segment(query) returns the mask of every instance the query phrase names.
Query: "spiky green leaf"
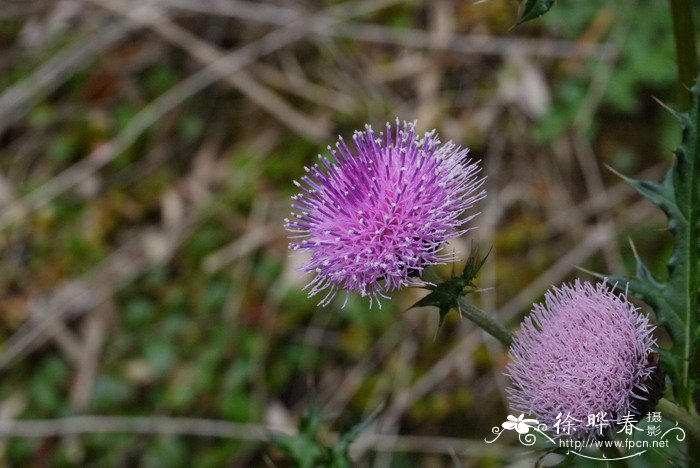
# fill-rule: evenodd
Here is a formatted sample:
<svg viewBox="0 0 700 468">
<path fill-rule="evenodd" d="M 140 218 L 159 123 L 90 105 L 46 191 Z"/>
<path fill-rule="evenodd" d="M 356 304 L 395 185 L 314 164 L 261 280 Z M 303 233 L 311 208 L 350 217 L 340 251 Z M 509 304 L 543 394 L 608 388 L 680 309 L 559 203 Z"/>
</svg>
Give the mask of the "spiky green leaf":
<svg viewBox="0 0 700 468">
<path fill-rule="evenodd" d="M 467 301 L 465 296 L 477 290 L 474 281 L 489 254 L 480 259 L 477 249 L 473 249 L 460 276 L 455 276 L 454 271 L 448 280 L 437 284 L 428 284 L 424 287 L 431 291 L 427 296 L 415 303 L 412 307 L 425 306 L 433 306 L 438 308 L 439 314 L 439 327 L 443 324 L 445 317 L 450 310 L 457 309 L 463 317 L 467 318 L 497 339 L 505 346 L 510 346 L 512 339 L 511 333 L 491 316 L 485 313 Z"/>
<path fill-rule="evenodd" d="M 424 287 L 432 292 L 414 304 L 413 307 L 430 306 L 434 306 L 438 308 L 440 318 L 439 321 L 441 326 L 448 312 L 453 309 L 459 309 L 459 302 L 462 296 L 472 291 L 475 287 L 473 283 L 479 271 L 489 254 L 480 259 L 477 249 L 473 249 L 472 253 L 469 257 L 461 274 L 457 276 L 453 272 L 448 280 L 434 285 L 428 284 Z"/>
<path fill-rule="evenodd" d="M 383 407 L 380 407 L 371 414 L 365 419 L 354 426 L 339 438 L 330 450 L 331 468 L 348 468 L 352 466 L 351 460 L 348 452 L 350 444 L 372 423 L 374 422 L 379 415 Z"/>
<path fill-rule="evenodd" d="M 340 436 L 334 444 L 330 445 L 324 443 L 319 436 L 322 422 L 321 409 L 316 400 L 311 400 L 307 409 L 300 421 L 298 433 L 289 435 L 273 432 L 270 436 L 271 442 L 294 462 L 294 466 L 305 468 L 313 468 L 321 466 L 331 468 L 350 468 L 352 464 L 348 450 L 350 445 L 368 425 L 372 423 L 380 413 L 381 408 Z"/>
<path fill-rule="evenodd" d="M 323 451 L 315 439 L 308 436 L 308 434 L 300 433 L 292 436 L 276 433 L 270 435 L 272 442 L 283 452 L 301 468 L 314 468 L 322 457 Z"/>
<path fill-rule="evenodd" d="M 696 385 L 691 376 L 691 364 L 694 350 L 699 342 L 698 323 L 698 304 L 700 293 L 700 137 L 698 131 L 700 127 L 700 82 L 691 89 L 692 105 L 687 113 L 673 112 L 681 123 L 683 131 L 682 143 L 675 153 L 676 159 L 661 183 L 623 178 L 640 193 L 664 211 L 667 217 L 667 223 L 674 240 L 673 251 L 668 263 L 668 277 L 662 281 L 654 277 L 641 260 L 637 259 L 636 278 L 608 277 L 609 281 L 616 282 L 621 289 L 628 287 L 631 293 L 648 303 L 654 308 L 659 323 L 667 329 L 673 341 L 673 347 L 662 355 L 672 381 L 676 398 L 680 404 L 689 409 L 693 408 L 692 389 Z"/>
<path fill-rule="evenodd" d="M 325 450 L 318 440 L 318 433 L 322 421 L 320 408 L 317 402 L 312 400 L 300 421 L 298 433 L 294 435 L 289 435 L 273 432 L 270 436 L 271 442 L 275 445 L 291 459 L 301 468 L 314 468 L 323 459 Z"/>
</svg>

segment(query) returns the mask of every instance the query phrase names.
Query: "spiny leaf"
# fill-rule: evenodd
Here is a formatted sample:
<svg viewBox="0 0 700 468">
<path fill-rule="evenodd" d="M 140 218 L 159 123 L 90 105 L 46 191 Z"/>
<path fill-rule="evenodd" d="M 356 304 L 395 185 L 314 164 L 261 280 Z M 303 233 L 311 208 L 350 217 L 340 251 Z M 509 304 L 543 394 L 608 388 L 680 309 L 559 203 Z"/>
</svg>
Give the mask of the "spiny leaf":
<svg viewBox="0 0 700 468">
<path fill-rule="evenodd" d="M 322 421 L 321 409 L 317 401 L 312 398 L 307 408 L 300 421 L 300 432 L 315 436 L 319 431 Z"/>
<path fill-rule="evenodd" d="M 673 172 L 669 172 L 661 183 L 645 180 L 637 180 L 626 176 L 614 171 L 614 172 L 642 195 L 664 211 L 668 215 L 679 216 L 678 207 L 675 199 L 674 186 L 674 179 Z"/>
<path fill-rule="evenodd" d="M 462 296 L 473 291 L 474 286 L 473 282 L 484 263 L 490 252 L 486 254 L 483 259 L 479 259 L 478 250 L 473 249 L 460 276 L 455 276 L 454 271 L 451 275 L 450 279 L 435 285 L 426 284 L 425 288 L 431 291 L 429 294 L 414 304 L 412 307 L 431 306 L 437 307 L 440 315 L 440 325 L 442 325 L 447 314 L 452 309 L 459 309 L 459 301 Z M 472 290 L 464 290 L 467 288 L 472 288 Z"/>
<path fill-rule="evenodd" d="M 374 422 L 381 412 L 384 406 L 380 406 L 364 420 L 354 426 L 341 436 L 331 449 L 331 468 L 346 468 L 352 466 L 348 451 L 350 444 L 373 422 Z"/>
<path fill-rule="evenodd" d="M 311 438 L 306 434 L 302 433 L 292 436 L 276 433 L 270 435 L 272 442 L 301 468 L 314 468 L 322 457 L 323 452 L 315 438 Z"/>
<path fill-rule="evenodd" d="M 611 282 L 617 282 L 620 289 L 628 287 L 631 293 L 648 303 L 654 308 L 659 323 L 667 329 L 673 341 L 672 349 L 662 354 L 674 387 L 674 393 L 678 402 L 687 409 L 693 409 L 692 390 L 696 384 L 691 378 L 691 364 L 694 350 L 699 342 L 698 324 L 700 280 L 700 136 L 698 130 L 700 126 L 700 83 L 696 83 L 691 92 L 691 109 L 686 113 L 672 112 L 681 123 L 683 130 L 682 143 L 675 152 L 676 159 L 661 183 L 623 178 L 641 194 L 663 210 L 667 216 L 668 227 L 674 239 L 673 251 L 668 263 L 668 276 L 663 282 L 656 278 L 638 257 L 636 278 L 608 277 Z"/>
<path fill-rule="evenodd" d="M 523 11 L 521 15 L 519 20 L 519 24 L 529 21 L 538 17 L 542 15 L 548 11 L 554 4 L 554 0 L 525 0 L 524 5 Z"/>
<path fill-rule="evenodd" d="M 333 448 L 336 450 L 347 451 L 350 445 L 369 425 L 375 421 L 383 409 L 383 405 L 382 405 L 371 413 L 365 420 L 361 421 L 354 426 L 340 438 Z"/>
<path fill-rule="evenodd" d="M 298 433 L 291 436 L 279 433 L 273 433 L 269 436 L 272 442 L 301 468 L 312 468 L 318 465 L 324 454 L 324 447 L 318 442 L 318 433 L 321 423 L 321 415 L 320 408 L 317 402 L 312 401 L 300 421 Z"/>
<path fill-rule="evenodd" d="M 372 423 L 380 413 L 381 408 L 340 436 L 334 445 L 329 446 L 320 440 L 319 436 L 322 420 L 321 408 L 316 401 L 312 400 L 300 421 L 298 433 L 292 436 L 273 432 L 270 436 L 271 441 L 275 445 L 300 467 L 305 468 L 314 468 L 320 466 L 331 468 L 350 468 L 352 464 L 348 451 L 350 445 L 368 425 Z"/>
</svg>

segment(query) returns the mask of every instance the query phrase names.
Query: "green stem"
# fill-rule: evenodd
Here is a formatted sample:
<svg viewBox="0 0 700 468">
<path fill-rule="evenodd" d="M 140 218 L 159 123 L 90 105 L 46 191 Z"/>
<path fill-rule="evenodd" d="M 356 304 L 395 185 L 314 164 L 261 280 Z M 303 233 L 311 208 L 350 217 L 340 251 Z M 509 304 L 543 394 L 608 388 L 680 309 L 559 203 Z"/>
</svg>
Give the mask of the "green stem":
<svg viewBox="0 0 700 468">
<path fill-rule="evenodd" d="M 667 419 L 678 422 L 682 427 L 690 432 L 694 439 L 700 440 L 700 417 L 696 414 L 689 412 L 680 406 L 662 397 L 657 406 L 657 410 L 661 412 Z"/>
<path fill-rule="evenodd" d="M 470 303 L 463 297 L 459 301 L 460 310 L 461 314 L 465 316 L 485 331 L 500 341 L 504 346 L 509 347 L 512 342 L 512 334 L 503 326 L 492 318 L 492 317 Z"/>
<path fill-rule="evenodd" d="M 680 110 L 684 111 L 689 109 L 690 105 L 690 99 L 689 90 L 693 85 L 698 72 L 698 65 L 696 47 L 695 31 L 693 23 L 693 14 L 692 5 L 690 0 L 669 0 L 670 2 L 676 48 L 676 53 L 678 68 L 678 99 Z"/>
</svg>

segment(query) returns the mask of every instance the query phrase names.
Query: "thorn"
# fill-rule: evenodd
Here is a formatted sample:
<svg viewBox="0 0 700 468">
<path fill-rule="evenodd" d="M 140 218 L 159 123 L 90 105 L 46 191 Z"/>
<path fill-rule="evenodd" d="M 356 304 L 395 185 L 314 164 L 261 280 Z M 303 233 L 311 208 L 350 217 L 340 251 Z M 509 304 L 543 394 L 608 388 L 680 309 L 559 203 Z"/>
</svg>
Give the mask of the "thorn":
<svg viewBox="0 0 700 468">
<path fill-rule="evenodd" d="M 659 99 L 652 95 L 652 99 L 658 103 L 662 108 L 666 110 L 670 113 L 680 121 L 682 120 L 681 117 L 682 114 L 668 105 L 663 102 Z"/>
<path fill-rule="evenodd" d="M 592 276 L 599 279 L 605 279 L 606 277 L 607 276 L 601 274 L 585 268 L 577 265 L 574 265 L 575 268 Z"/>
<path fill-rule="evenodd" d="M 604 166 L 614 174 L 624 180 L 628 180 L 629 178 L 608 164 L 604 162 Z"/>
<path fill-rule="evenodd" d="M 637 261 L 639 261 L 641 260 L 638 253 L 636 248 L 631 238 L 628 238 L 629 243 L 634 256 Z"/>
</svg>

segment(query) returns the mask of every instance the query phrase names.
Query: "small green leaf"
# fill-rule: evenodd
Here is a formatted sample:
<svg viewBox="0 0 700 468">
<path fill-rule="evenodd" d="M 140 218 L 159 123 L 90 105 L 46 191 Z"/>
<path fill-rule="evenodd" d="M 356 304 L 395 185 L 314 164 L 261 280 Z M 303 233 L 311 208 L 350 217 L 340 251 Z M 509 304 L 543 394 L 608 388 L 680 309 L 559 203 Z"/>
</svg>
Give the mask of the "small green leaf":
<svg viewBox="0 0 700 468">
<path fill-rule="evenodd" d="M 548 11 L 554 4 L 554 0 L 525 0 L 524 4 L 525 4 L 523 11 L 520 17 L 519 24 L 532 20 L 542 15 Z"/>
</svg>

